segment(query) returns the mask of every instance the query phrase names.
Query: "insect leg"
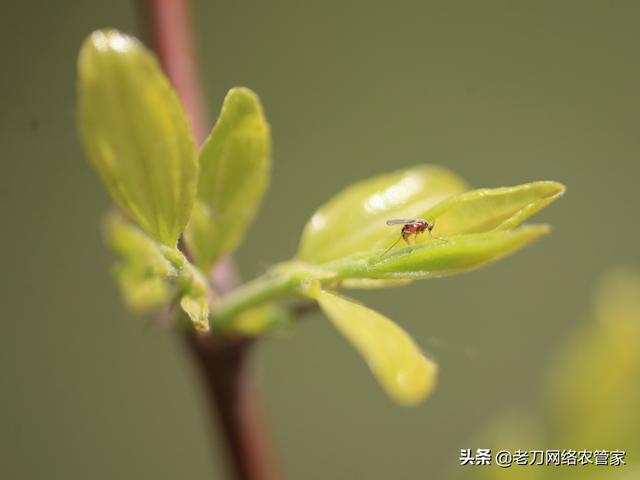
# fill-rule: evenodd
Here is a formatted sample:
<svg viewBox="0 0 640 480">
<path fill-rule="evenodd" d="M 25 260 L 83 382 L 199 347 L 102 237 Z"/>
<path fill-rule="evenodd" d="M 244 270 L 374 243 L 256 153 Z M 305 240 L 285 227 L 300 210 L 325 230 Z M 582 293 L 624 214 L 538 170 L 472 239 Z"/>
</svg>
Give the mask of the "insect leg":
<svg viewBox="0 0 640 480">
<path fill-rule="evenodd" d="M 401 236 L 382 254 L 383 256 L 391 250 L 403 237 Z"/>
</svg>

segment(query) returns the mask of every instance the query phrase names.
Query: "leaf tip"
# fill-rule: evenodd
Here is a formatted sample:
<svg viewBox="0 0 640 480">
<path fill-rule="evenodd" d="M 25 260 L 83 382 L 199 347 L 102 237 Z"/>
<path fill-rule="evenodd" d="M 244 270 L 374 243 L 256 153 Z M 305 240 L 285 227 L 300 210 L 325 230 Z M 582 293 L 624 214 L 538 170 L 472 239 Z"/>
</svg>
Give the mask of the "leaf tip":
<svg viewBox="0 0 640 480">
<path fill-rule="evenodd" d="M 101 55 L 113 52 L 125 53 L 140 46 L 140 42 L 134 37 L 123 33 L 115 29 L 100 29 L 93 32 L 86 37 L 81 47 L 79 57 L 79 67 L 81 71 L 90 66 L 96 55 Z"/>
<path fill-rule="evenodd" d="M 547 224 L 533 224 L 531 225 L 526 225 L 519 228 L 516 232 L 520 232 L 524 235 L 530 237 L 531 239 L 535 239 L 551 233 L 553 230 L 552 226 Z"/>
<path fill-rule="evenodd" d="M 542 181 L 538 182 L 544 189 L 544 197 L 554 199 L 559 197 L 563 195 L 566 191 L 566 186 L 560 182 L 552 181 Z"/>
<path fill-rule="evenodd" d="M 408 407 L 413 407 L 418 405 L 430 396 L 436 387 L 437 382 L 438 368 L 437 364 L 422 354 L 421 360 L 413 364 L 410 370 L 399 371 L 396 376 L 394 384 L 388 387 L 388 391 L 392 399 L 401 406 Z"/>
<path fill-rule="evenodd" d="M 227 94 L 225 100 L 225 104 L 232 107 L 236 111 L 238 115 L 243 115 L 262 114 L 262 106 L 258 95 L 249 88 L 241 86 L 237 86 L 230 89 Z"/>
</svg>

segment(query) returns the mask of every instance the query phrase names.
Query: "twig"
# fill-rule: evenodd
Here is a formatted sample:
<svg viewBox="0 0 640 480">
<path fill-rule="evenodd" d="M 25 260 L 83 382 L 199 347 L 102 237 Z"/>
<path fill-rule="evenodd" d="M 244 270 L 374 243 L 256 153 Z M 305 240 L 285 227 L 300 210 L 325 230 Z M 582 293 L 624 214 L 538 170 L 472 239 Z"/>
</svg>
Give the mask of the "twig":
<svg viewBox="0 0 640 480">
<path fill-rule="evenodd" d="M 203 372 L 208 392 L 217 409 L 218 422 L 214 422 L 214 429 L 220 429 L 224 435 L 235 476 L 238 480 L 272 480 L 276 478 L 274 465 L 269 462 L 270 455 L 266 450 L 267 443 L 262 430 L 256 427 L 262 423 L 254 402 L 256 393 L 246 371 L 250 358 L 249 354 L 254 340 L 247 337 L 241 337 L 234 339 L 193 334 L 186 336 L 187 344 L 198 364 L 204 367 Z"/>
<path fill-rule="evenodd" d="M 165 71 L 177 92 L 190 119 L 196 140 L 199 145 L 203 142 L 207 134 L 207 117 L 200 76 L 190 15 L 190 2 L 186 0 L 142 0 L 142 15 L 151 45 L 160 60 Z"/>
<path fill-rule="evenodd" d="M 246 338 L 215 337 L 210 334 L 203 335 L 188 333 L 185 341 L 201 371 L 210 401 L 211 418 L 218 416 L 214 428 L 219 427 L 224 437 L 234 478 L 238 480 L 271 480 L 276 478 L 267 450 L 263 433 L 263 425 L 255 410 L 256 393 L 252 391 L 250 375 L 247 369 L 248 354 L 253 340 Z M 182 101 L 191 121 L 196 141 L 200 145 L 204 140 L 208 131 L 208 123 L 201 85 L 190 13 L 190 2 L 186 0 L 141 0 L 141 16 L 147 31 L 147 35 L 167 74 Z M 220 262 L 211 277 L 212 286 L 219 293 L 226 293 L 237 285 L 237 275 L 232 260 L 227 258 Z"/>
</svg>

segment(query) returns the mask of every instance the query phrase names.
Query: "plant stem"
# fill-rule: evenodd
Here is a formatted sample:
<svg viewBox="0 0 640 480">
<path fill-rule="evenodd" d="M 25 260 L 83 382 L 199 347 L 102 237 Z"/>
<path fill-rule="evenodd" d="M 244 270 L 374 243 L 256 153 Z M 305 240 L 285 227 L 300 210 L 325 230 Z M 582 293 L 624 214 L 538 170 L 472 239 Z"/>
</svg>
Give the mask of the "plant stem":
<svg viewBox="0 0 640 480">
<path fill-rule="evenodd" d="M 272 480 L 276 478 L 267 450 L 262 423 L 256 414 L 257 394 L 252 391 L 250 374 L 247 363 L 249 351 L 254 342 L 250 339 L 241 337 L 235 338 L 188 332 L 185 339 L 186 344 L 201 372 L 208 396 L 212 420 L 217 417 L 214 428 L 223 434 L 229 455 L 229 465 L 236 480 Z M 141 16 L 152 46 L 179 96 L 191 121 L 197 143 L 202 145 L 209 128 L 200 80 L 190 13 L 190 2 L 186 0 L 140 0 Z M 212 275 L 211 282 L 218 293 L 225 293 L 233 289 L 238 283 L 234 265 L 229 257 L 220 261 Z M 188 259 L 188 253 L 182 244 L 183 250 Z"/>
<path fill-rule="evenodd" d="M 296 289 L 300 282 L 295 276 L 283 274 L 266 274 L 242 285 L 222 298 L 214 305 L 210 315 L 210 322 L 211 326 L 214 331 L 222 331 L 228 328 L 231 321 L 235 315 L 254 306 L 291 294 L 295 293 Z"/>
<path fill-rule="evenodd" d="M 306 288 L 311 288 L 314 283 L 323 286 L 332 285 L 341 279 L 338 271 L 313 267 L 297 262 L 290 261 L 277 264 L 268 272 L 240 286 L 219 299 L 212 307 L 209 318 L 211 328 L 215 331 L 224 331 L 230 327 L 234 317 L 243 311 L 270 301 L 276 300 L 286 296 L 296 297 L 307 297 L 302 293 Z M 341 273 L 352 273 L 350 269 Z"/>
<path fill-rule="evenodd" d="M 187 345 L 201 369 L 212 407 L 216 409 L 218 418 L 213 423 L 213 428 L 223 432 L 235 478 L 239 480 L 276 480 L 275 469 L 269 461 L 270 456 L 266 450 L 267 443 L 262 430 L 255 427 L 262 424 L 255 405 L 256 394 L 248 369 L 249 354 L 254 340 L 247 337 L 232 338 L 195 334 L 185 336 Z"/>
<path fill-rule="evenodd" d="M 152 47 L 156 53 L 166 73 L 179 96 L 191 122 L 195 138 L 198 146 L 206 139 L 208 123 L 198 65 L 193 31 L 191 25 L 190 0 L 142 0 L 143 20 L 146 24 L 147 33 Z"/>
</svg>

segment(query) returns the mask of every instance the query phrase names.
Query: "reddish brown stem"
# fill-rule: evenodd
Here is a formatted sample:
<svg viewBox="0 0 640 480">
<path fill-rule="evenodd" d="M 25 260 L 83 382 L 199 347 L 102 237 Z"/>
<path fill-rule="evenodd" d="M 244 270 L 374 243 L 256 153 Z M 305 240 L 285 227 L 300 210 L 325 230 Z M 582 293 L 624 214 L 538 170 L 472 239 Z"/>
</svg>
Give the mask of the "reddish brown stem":
<svg viewBox="0 0 640 480">
<path fill-rule="evenodd" d="M 201 368 L 210 397 L 216 405 L 218 420 L 213 427 L 220 429 L 224 435 L 235 476 L 238 480 L 275 480 L 274 467 L 267 462 L 270 456 L 266 450 L 266 442 L 261 429 L 255 427 L 262 423 L 258 417 L 254 402 L 256 393 L 253 388 L 248 369 L 249 353 L 254 340 L 246 338 L 231 339 L 227 338 L 215 338 L 210 335 L 194 335 L 187 338 L 187 343 Z"/>
<path fill-rule="evenodd" d="M 143 0 L 143 18 L 151 44 L 179 96 L 188 115 L 191 120 L 196 142 L 200 145 L 204 140 L 208 131 L 207 127 L 208 123 L 196 52 L 194 34 L 191 25 L 190 2 L 186 0 Z"/>
<path fill-rule="evenodd" d="M 208 397 L 214 428 L 222 433 L 228 450 L 230 467 L 236 480 L 272 480 L 276 478 L 263 435 L 263 424 L 256 413 L 255 404 L 256 396 L 252 389 L 247 362 L 252 340 L 245 338 L 214 337 L 213 335 L 187 334 L 186 343 L 201 372 Z M 190 2 L 186 0 L 141 0 L 142 16 L 148 38 L 169 78 L 177 92 L 191 121 L 197 143 L 202 144 L 209 128 L 201 85 L 190 12 Z M 223 293 L 233 288 L 237 283 L 237 277 L 232 260 L 228 258 L 220 262 L 211 277 L 212 283 L 218 293 Z"/>
</svg>

